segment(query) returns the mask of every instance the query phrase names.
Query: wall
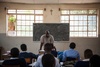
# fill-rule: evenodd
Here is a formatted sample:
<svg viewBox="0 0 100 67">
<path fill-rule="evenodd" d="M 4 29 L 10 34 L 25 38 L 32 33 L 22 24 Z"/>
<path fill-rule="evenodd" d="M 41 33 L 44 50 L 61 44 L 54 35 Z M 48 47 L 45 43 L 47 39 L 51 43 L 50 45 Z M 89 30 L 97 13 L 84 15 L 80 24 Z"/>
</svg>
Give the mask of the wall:
<svg viewBox="0 0 100 67">
<path fill-rule="evenodd" d="M 64 9 L 83 9 L 92 8 L 96 8 L 100 10 L 100 7 L 97 6 L 100 6 L 100 4 L 83 4 L 79 5 L 78 3 L 78 5 L 74 4 L 75 5 L 69 4 L 58 4 L 60 5 L 54 4 L 56 5 L 52 4 L 44 4 L 40 5 L 28 4 L 23 4 L 7 3 L 0 3 L 0 46 L 2 46 L 4 50 L 3 52 L 9 50 L 13 47 L 18 47 L 20 50 L 20 44 L 24 43 L 27 44 L 28 48 L 28 51 L 32 51 L 34 53 L 38 53 L 38 48 L 39 50 L 40 42 L 38 41 L 34 41 L 33 43 L 32 37 L 10 37 L 6 36 L 6 14 L 5 7 L 7 7 L 9 9 L 42 9 L 46 8 L 46 11 L 44 11 L 44 20 L 45 24 L 47 22 L 49 23 L 54 22 L 58 23 L 56 22 L 60 22 L 60 13 L 59 8 Z M 74 42 L 77 44 L 76 50 L 78 50 L 82 58 L 84 57 L 83 53 L 86 48 L 89 48 L 93 50 L 94 54 L 99 54 L 100 56 L 100 47 L 99 43 L 100 45 L 100 35 L 98 38 L 91 38 L 93 37 L 89 38 L 70 38 L 70 41 L 66 42 L 62 41 L 58 42 L 60 41 L 57 41 L 54 43 L 58 51 L 63 51 L 61 50 L 69 49 L 69 43 L 73 41 Z M 100 23 L 99 21 L 98 31 L 99 30 L 100 30 Z M 50 10 L 52 9 L 53 11 L 51 16 L 51 14 Z M 98 16 L 100 20 L 100 13 Z M 100 31 L 99 32 L 99 35 L 100 34 L 100 32 Z"/>
</svg>

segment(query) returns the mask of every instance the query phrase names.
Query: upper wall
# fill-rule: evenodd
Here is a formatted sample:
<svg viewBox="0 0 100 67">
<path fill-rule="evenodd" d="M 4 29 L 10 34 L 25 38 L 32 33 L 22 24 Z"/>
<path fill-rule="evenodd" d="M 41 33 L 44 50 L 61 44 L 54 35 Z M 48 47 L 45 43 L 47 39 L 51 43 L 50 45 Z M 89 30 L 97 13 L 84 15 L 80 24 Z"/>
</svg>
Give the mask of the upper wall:
<svg viewBox="0 0 100 67">
<path fill-rule="evenodd" d="M 100 6 L 100 4 L 80 4 L 82 5 L 78 4 L 73 4 L 75 5 L 69 4 L 57 4 L 59 5 L 55 4 L 43 4 L 39 5 L 38 3 L 38 5 L 30 4 L 22 4 L 8 3 L 0 3 L 0 23 L 3 23 L 1 24 L 0 25 L 0 33 L 5 33 L 6 31 L 6 26 L 5 28 L 6 24 L 6 17 L 5 19 L 6 15 L 6 11 L 5 8 L 10 9 L 44 9 L 45 7 L 46 11 L 44 11 L 44 23 L 51 23 L 55 22 L 56 23 L 60 22 L 60 13 L 59 8 L 62 9 L 91 9 L 95 8 L 99 10 L 100 10 L 100 7 L 97 6 Z M 49 10 L 53 10 L 52 12 L 52 16 L 51 14 L 51 11 Z M 100 26 L 100 24 L 98 25 Z M 98 28 L 100 29 L 100 27 Z M 100 31 L 99 32 L 100 34 Z"/>
</svg>

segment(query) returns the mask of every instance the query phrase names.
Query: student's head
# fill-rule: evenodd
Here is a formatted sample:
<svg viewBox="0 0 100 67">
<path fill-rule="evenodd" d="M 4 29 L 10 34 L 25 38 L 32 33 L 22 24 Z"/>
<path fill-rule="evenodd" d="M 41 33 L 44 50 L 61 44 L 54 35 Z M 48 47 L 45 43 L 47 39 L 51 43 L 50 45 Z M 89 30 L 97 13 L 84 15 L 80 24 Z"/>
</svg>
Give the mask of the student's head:
<svg viewBox="0 0 100 67">
<path fill-rule="evenodd" d="M 98 55 L 93 55 L 90 59 L 90 67 L 100 67 L 100 56 Z"/>
<path fill-rule="evenodd" d="M 19 49 L 15 47 L 10 50 L 11 52 L 11 56 L 14 57 L 18 57 L 19 55 Z"/>
<path fill-rule="evenodd" d="M 91 58 L 91 57 L 93 54 L 92 50 L 90 49 L 86 49 L 84 52 L 84 57 L 87 59 Z"/>
<path fill-rule="evenodd" d="M 76 44 L 73 42 L 71 42 L 69 46 L 72 50 L 73 49 L 76 47 Z"/>
<path fill-rule="evenodd" d="M 42 63 L 43 67 L 55 67 L 55 59 L 53 55 L 51 54 L 44 54 L 42 58 Z"/>
<path fill-rule="evenodd" d="M 45 31 L 46 37 L 49 37 L 50 32 L 47 30 Z"/>
<path fill-rule="evenodd" d="M 53 44 L 51 43 L 46 43 L 44 46 L 45 53 L 46 52 L 51 52 L 53 47 Z"/>
<path fill-rule="evenodd" d="M 21 44 L 20 48 L 21 48 L 22 51 L 27 51 L 27 47 L 26 44 Z"/>
</svg>

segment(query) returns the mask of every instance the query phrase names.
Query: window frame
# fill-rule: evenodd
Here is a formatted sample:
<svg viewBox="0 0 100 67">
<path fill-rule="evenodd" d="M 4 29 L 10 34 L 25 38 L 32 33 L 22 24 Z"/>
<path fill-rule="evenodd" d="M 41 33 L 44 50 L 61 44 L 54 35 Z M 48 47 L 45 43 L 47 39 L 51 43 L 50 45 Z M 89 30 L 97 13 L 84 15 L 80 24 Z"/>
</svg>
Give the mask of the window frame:
<svg viewBox="0 0 100 67">
<path fill-rule="evenodd" d="M 77 35 L 79 36 L 70 36 L 71 38 L 75 38 L 79 37 L 80 38 L 85 38 L 83 37 L 88 38 L 92 38 L 90 37 L 95 38 L 99 37 L 98 36 L 98 9 L 66 9 L 61 9 L 60 12 L 60 20 L 62 24 L 62 21 L 65 21 L 66 23 L 66 20 L 62 20 L 61 19 L 62 16 L 68 16 L 69 18 L 67 21 L 67 23 L 69 23 L 70 26 L 68 27 L 71 27 L 70 22 L 71 24 L 72 19 L 71 21 L 70 18 L 71 15 L 87 15 L 87 21 L 86 19 L 87 23 L 87 29 L 89 25 L 88 22 L 88 16 L 91 15 L 95 15 L 96 17 L 96 32 L 95 30 L 96 34 L 97 35 L 93 36 L 94 35 L 90 36 L 88 34 L 89 33 L 88 28 L 86 32 L 87 34 L 86 36 L 82 35 L 82 36 Z M 96 10 L 96 14 L 88 14 L 90 13 L 86 14 L 71 14 L 70 15 L 70 10 L 87 10 L 88 13 L 89 11 L 90 10 Z M 67 14 L 62 14 L 61 11 L 62 11 L 65 10 Z M 70 32 L 72 31 L 70 30 L 69 30 L 69 34 L 72 34 Z M 79 35 L 79 33 L 81 31 L 77 31 Z M 69 12 L 68 14 L 67 10 L 69 11 Z M 78 21 L 80 21 L 79 18 Z M 74 20 L 72 21 L 77 21 L 75 20 Z M 74 31 L 76 32 L 75 29 Z M 74 24 L 73 26 L 75 26 Z M 68 28 L 70 29 L 71 29 L 71 28 Z M 84 21 L 84 20 L 83 19 L 83 21 Z M 93 21 L 93 20 L 92 19 L 92 21 Z M 93 32 L 93 31 L 92 30 L 92 32 Z"/>
<path fill-rule="evenodd" d="M 34 13 L 32 14 L 30 13 L 30 14 L 25 14 L 25 13 L 17 13 L 17 10 L 22 10 L 22 9 L 9 9 L 6 11 L 6 36 L 9 36 L 9 37 L 32 37 L 33 36 L 33 23 L 37 23 L 36 21 L 40 21 L 38 22 L 39 23 L 39 22 L 42 22 L 43 23 L 43 20 L 44 20 L 44 10 L 43 9 L 32 9 L 34 11 Z M 25 15 L 25 17 L 29 15 L 30 18 L 32 15 L 34 16 L 34 20 L 32 20 L 29 18 L 29 20 L 26 20 L 26 19 L 22 20 L 22 18 L 20 19 L 20 21 L 22 23 L 22 21 L 25 21 L 25 23 L 26 25 L 20 25 L 21 27 L 24 26 L 25 27 L 25 26 L 29 26 L 30 27 L 31 26 L 32 27 L 31 30 L 30 29 L 28 30 L 25 28 L 25 30 L 23 30 L 23 32 L 25 32 L 25 35 L 24 36 L 22 35 L 22 29 L 21 30 L 18 30 L 17 26 L 19 25 L 17 24 L 19 20 L 17 16 L 19 15 L 19 16 Z M 16 32 L 15 35 L 11 35 L 11 34 L 9 35 L 9 33 L 8 33 L 9 31 L 8 31 L 8 20 L 9 18 L 8 17 L 9 15 L 15 15 L 16 16 L 16 25 L 15 25 L 15 29 L 14 32 Z M 36 10 L 41 10 L 42 12 L 41 14 L 36 14 L 35 12 Z M 36 16 L 41 16 L 42 17 L 42 20 L 36 20 Z M 8 10 L 15 10 L 16 11 L 15 13 L 8 13 Z M 32 24 L 30 23 L 30 25 L 28 25 L 26 24 L 26 21 L 32 22 Z M 18 35 L 18 31 L 20 31 L 21 34 L 20 35 Z M 29 35 L 26 35 L 28 33 Z M 27 10 L 27 9 L 26 9 Z M 28 9 L 29 10 L 29 9 Z M 30 9 L 31 10 L 31 9 Z M 27 30 L 27 31 L 26 31 Z M 30 35 L 31 34 L 31 35 Z"/>
</svg>

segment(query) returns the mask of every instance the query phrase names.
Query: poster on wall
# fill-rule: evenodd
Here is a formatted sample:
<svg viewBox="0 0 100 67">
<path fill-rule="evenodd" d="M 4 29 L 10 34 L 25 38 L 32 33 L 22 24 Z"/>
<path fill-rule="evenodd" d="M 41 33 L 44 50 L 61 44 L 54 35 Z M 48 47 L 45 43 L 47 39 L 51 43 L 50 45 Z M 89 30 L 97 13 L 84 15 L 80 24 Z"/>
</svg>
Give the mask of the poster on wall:
<svg viewBox="0 0 100 67">
<path fill-rule="evenodd" d="M 15 28 L 16 20 L 16 16 L 14 15 L 8 15 L 7 18 L 8 16 L 7 20 L 8 18 L 7 23 L 7 35 L 10 36 L 15 36 L 16 35 Z"/>
</svg>

